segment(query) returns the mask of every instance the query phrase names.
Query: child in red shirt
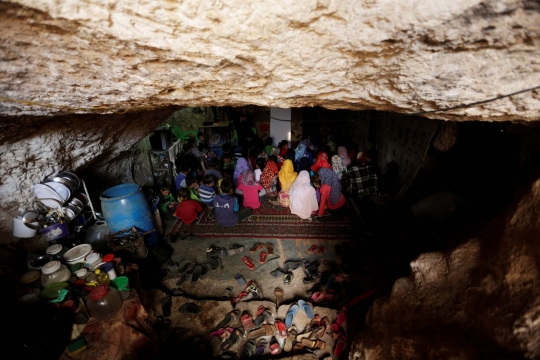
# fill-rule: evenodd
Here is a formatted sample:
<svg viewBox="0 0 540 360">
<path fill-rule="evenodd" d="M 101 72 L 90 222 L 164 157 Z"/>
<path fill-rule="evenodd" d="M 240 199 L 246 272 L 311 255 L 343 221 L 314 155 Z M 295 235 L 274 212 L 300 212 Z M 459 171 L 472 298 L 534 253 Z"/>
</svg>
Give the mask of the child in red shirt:
<svg viewBox="0 0 540 360">
<path fill-rule="evenodd" d="M 178 198 L 181 202 L 177 206 L 174 216 L 179 219 L 186 224 L 190 224 L 194 222 L 203 209 L 200 203 L 194 200 L 190 199 L 190 194 L 188 188 L 181 188 L 178 192 Z"/>
</svg>

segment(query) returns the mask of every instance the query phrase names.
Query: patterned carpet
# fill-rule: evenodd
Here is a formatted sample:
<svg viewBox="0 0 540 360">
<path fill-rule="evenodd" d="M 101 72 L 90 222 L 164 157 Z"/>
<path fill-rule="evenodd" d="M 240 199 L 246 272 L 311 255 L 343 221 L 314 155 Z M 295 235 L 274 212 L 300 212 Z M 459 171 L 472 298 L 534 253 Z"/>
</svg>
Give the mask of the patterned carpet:
<svg viewBox="0 0 540 360">
<path fill-rule="evenodd" d="M 212 211 L 205 209 L 198 219 L 191 225 L 182 224 L 178 219 L 169 234 L 183 233 L 196 235 L 202 237 L 255 237 L 289 239 L 342 239 L 359 237 L 363 227 L 363 221 L 355 204 L 347 199 L 347 205 L 334 214 L 327 213 L 321 217 L 312 216 L 309 220 L 304 220 L 295 215 L 291 214 L 289 209 L 279 206 L 276 202 L 267 199 L 259 209 L 255 210 L 249 218 L 232 227 L 223 227 L 216 223 Z"/>
</svg>

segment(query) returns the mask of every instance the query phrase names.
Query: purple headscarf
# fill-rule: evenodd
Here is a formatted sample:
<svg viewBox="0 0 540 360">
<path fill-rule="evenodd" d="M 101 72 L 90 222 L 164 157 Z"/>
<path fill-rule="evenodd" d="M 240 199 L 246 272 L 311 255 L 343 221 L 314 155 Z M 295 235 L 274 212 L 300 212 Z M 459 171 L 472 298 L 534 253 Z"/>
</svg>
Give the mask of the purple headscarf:
<svg viewBox="0 0 540 360">
<path fill-rule="evenodd" d="M 243 172 L 242 180 L 245 185 L 250 186 L 258 185 L 259 183 L 255 181 L 254 173 L 252 170 L 248 169 Z"/>
<path fill-rule="evenodd" d="M 334 205 L 338 203 L 342 195 L 341 192 L 341 185 L 339 179 L 337 175 L 333 170 L 325 168 L 321 168 L 318 172 L 319 177 L 321 181 L 321 185 L 325 184 L 331 187 L 329 199 L 331 204 Z"/>
<path fill-rule="evenodd" d="M 238 179 L 240 175 L 244 173 L 245 170 L 249 170 L 250 169 L 247 162 L 245 158 L 239 158 L 237 163 L 235 169 L 233 177 L 235 185 L 238 185 Z"/>
</svg>

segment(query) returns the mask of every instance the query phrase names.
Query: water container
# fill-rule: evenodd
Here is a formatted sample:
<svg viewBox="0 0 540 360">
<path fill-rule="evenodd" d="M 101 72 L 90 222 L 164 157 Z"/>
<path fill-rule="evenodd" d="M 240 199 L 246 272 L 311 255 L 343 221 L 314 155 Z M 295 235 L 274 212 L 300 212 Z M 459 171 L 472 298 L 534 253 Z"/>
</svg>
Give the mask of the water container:
<svg viewBox="0 0 540 360">
<path fill-rule="evenodd" d="M 136 184 L 122 184 L 108 189 L 103 192 L 100 197 L 103 214 L 109 230 L 113 233 L 134 227 L 140 232 L 145 232 L 155 229 L 150 205 L 146 196 L 142 191 L 142 187 Z M 157 233 L 153 232 L 146 237 L 146 242 L 148 246 L 153 246 L 157 244 L 158 240 Z"/>
<path fill-rule="evenodd" d="M 86 233 L 85 239 L 85 243 L 90 244 L 92 248 L 99 252 L 106 252 L 107 246 L 105 236 L 109 234 L 109 229 L 106 222 L 99 219 L 93 226 L 89 227 Z"/>
</svg>

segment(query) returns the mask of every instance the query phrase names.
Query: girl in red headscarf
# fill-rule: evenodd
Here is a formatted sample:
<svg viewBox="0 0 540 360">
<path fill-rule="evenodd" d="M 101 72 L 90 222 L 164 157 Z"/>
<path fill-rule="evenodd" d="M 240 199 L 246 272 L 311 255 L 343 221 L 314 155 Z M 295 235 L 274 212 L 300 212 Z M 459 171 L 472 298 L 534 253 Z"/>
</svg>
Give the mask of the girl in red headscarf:
<svg viewBox="0 0 540 360">
<path fill-rule="evenodd" d="M 274 197 L 278 195 L 277 187 L 278 171 L 278 167 L 276 163 L 272 160 L 268 160 L 265 167 L 262 171 L 260 178 L 260 183 L 265 189 L 268 197 Z"/>
<path fill-rule="evenodd" d="M 316 162 L 316 163 L 311 166 L 311 170 L 315 172 L 317 172 L 322 168 L 332 169 L 332 166 L 329 164 L 328 159 L 328 154 L 325 152 L 321 151 L 318 155 Z"/>
</svg>

